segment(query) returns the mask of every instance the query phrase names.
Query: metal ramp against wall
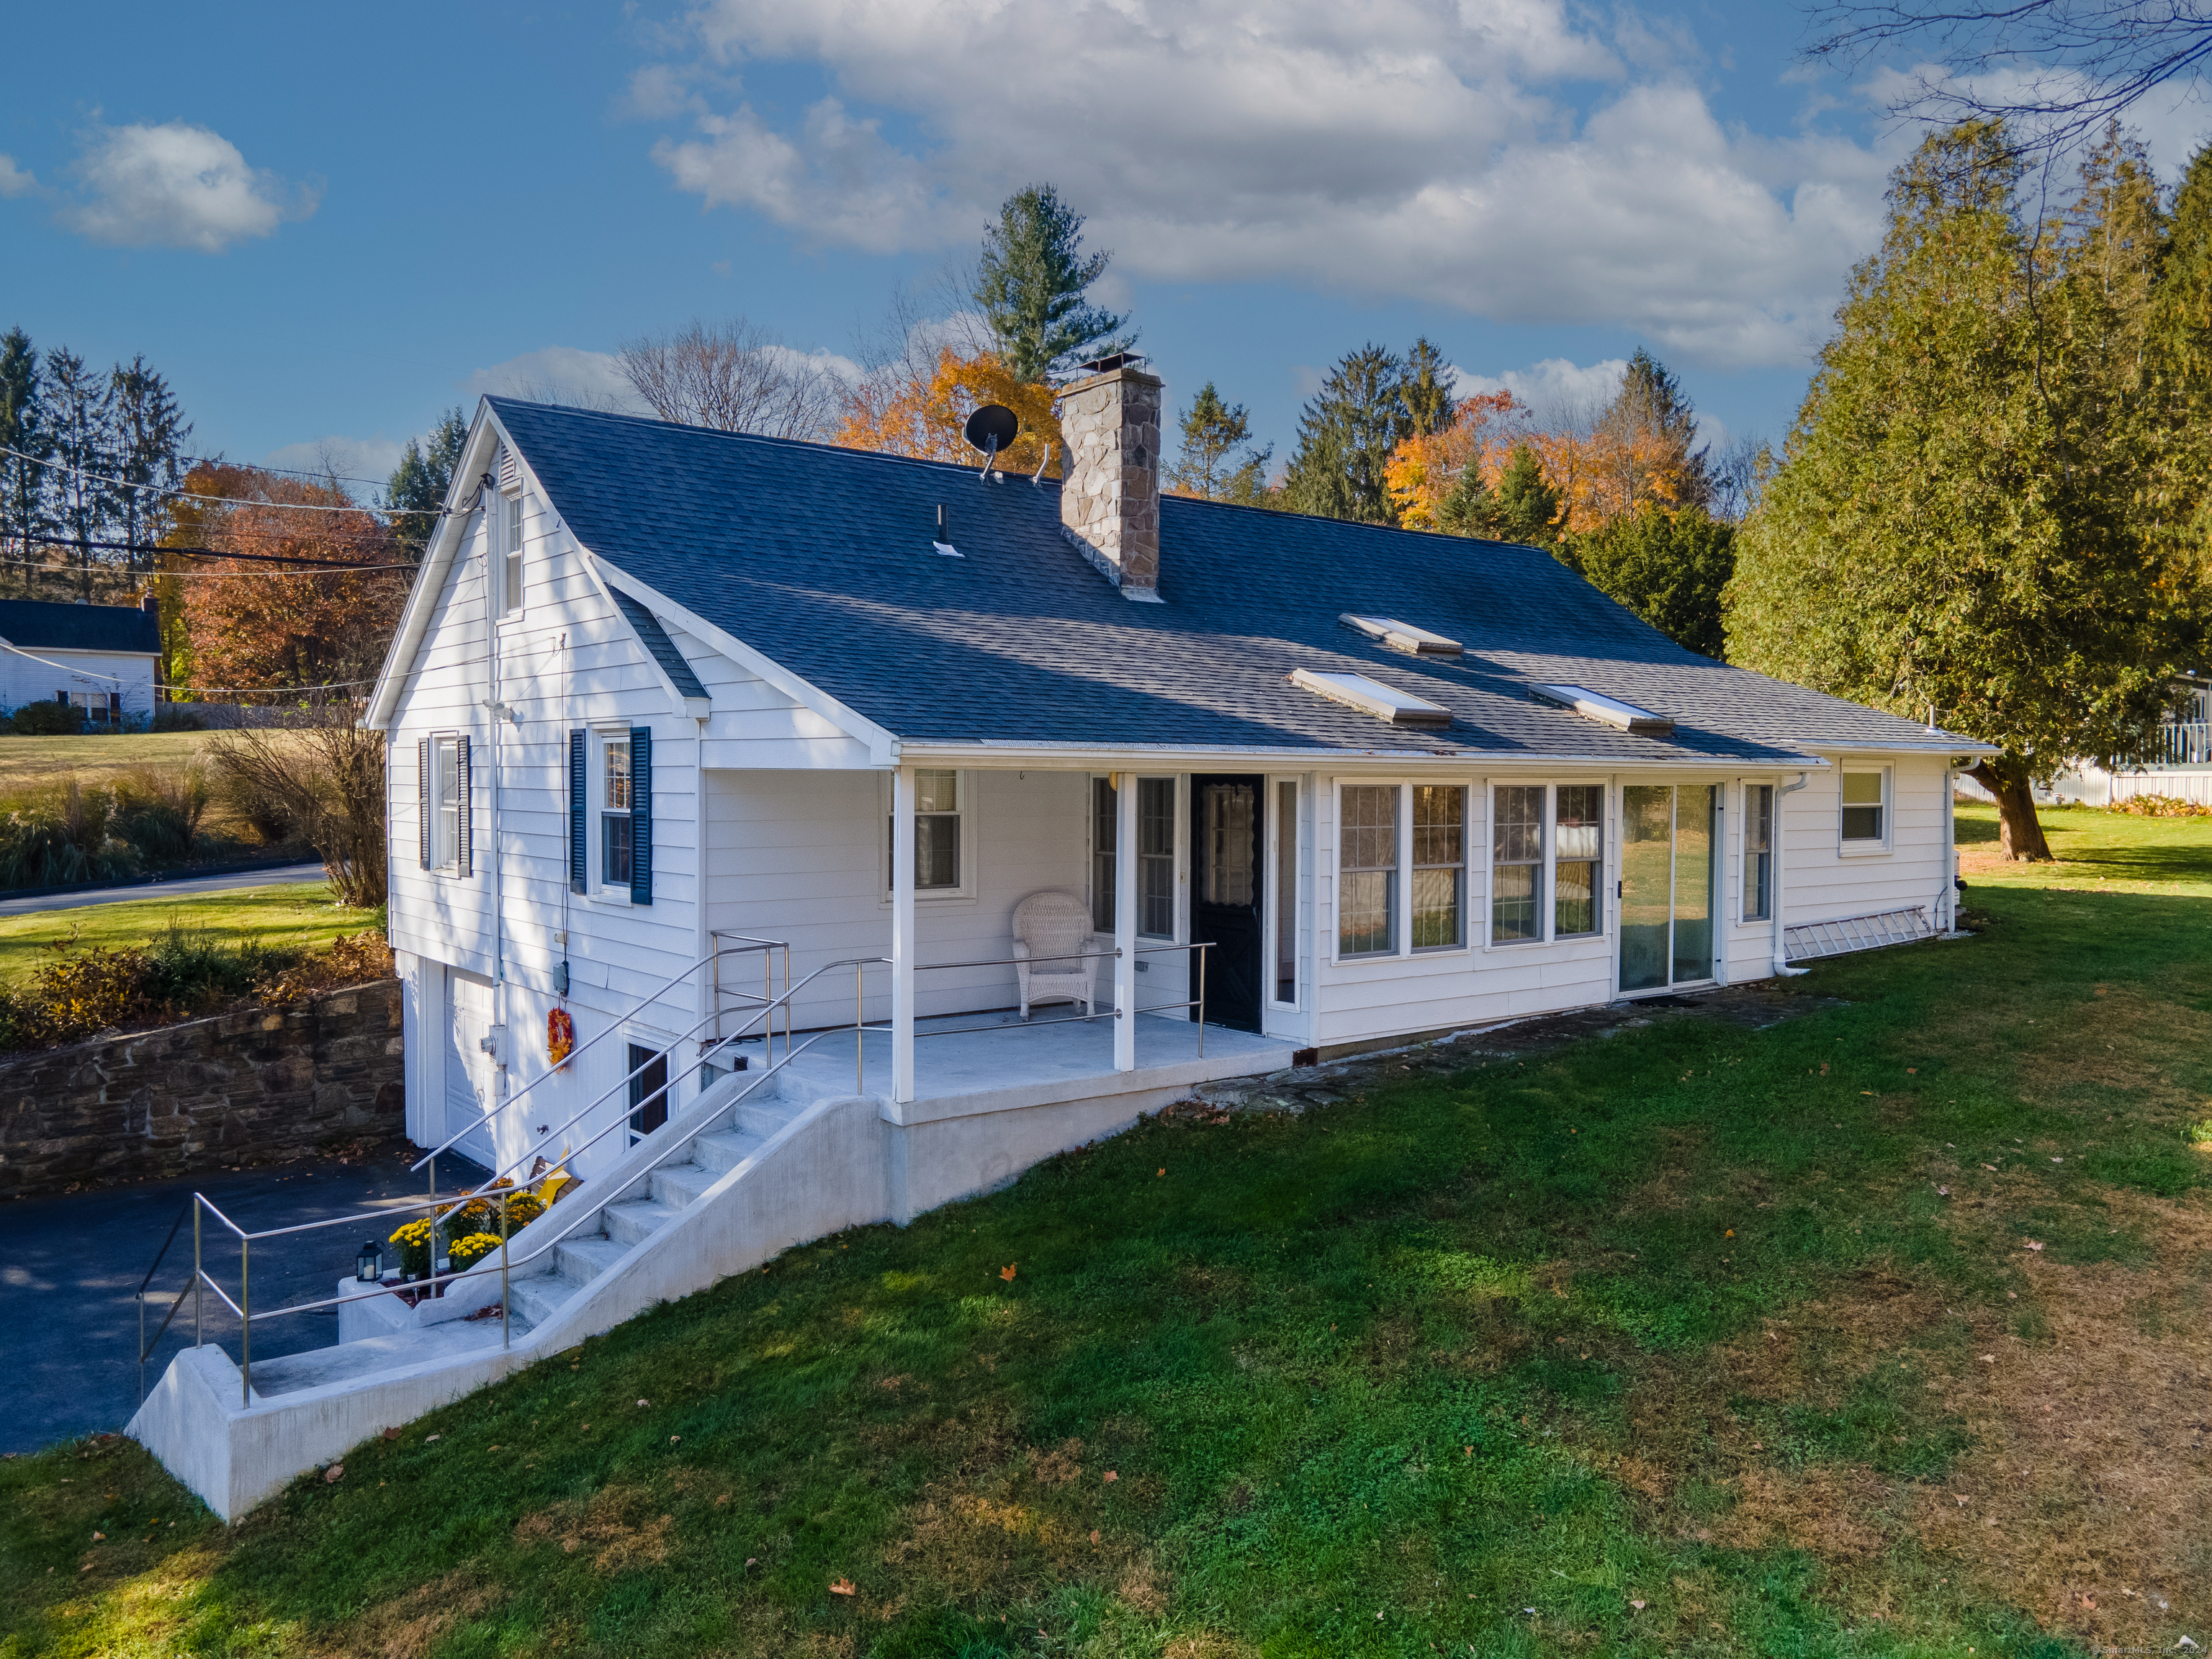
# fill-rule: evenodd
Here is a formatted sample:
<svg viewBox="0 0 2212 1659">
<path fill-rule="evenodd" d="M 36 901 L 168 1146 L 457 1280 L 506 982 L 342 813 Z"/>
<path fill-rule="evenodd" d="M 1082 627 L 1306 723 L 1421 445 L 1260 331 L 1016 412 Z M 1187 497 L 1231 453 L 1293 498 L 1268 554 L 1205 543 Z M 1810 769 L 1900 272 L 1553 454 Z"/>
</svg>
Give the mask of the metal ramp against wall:
<svg viewBox="0 0 2212 1659">
<path fill-rule="evenodd" d="M 1915 907 L 1790 927 L 1784 929 L 1785 959 L 1792 963 L 1934 938 L 1937 931 L 1926 907 Z"/>
</svg>

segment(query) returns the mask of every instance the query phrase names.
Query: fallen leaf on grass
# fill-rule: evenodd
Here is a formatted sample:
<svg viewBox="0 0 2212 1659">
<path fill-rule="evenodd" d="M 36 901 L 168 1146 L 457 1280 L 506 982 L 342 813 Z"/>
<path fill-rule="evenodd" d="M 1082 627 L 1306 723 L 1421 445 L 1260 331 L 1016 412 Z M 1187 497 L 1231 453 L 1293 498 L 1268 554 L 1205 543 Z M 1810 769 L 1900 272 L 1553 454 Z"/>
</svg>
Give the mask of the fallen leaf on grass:
<svg viewBox="0 0 2212 1659">
<path fill-rule="evenodd" d="M 831 1582 L 829 1587 L 830 1593 L 842 1595 L 850 1596 L 856 1595 L 856 1589 L 852 1581 L 842 1579 Z"/>
<path fill-rule="evenodd" d="M 678 1435 L 672 1435 L 670 1437 L 670 1443 L 674 1444 L 680 1443 L 681 1437 Z"/>
<path fill-rule="evenodd" d="M 1011 1282 L 1016 1278 L 1018 1263 L 1011 1263 L 1000 1271 L 1000 1277 L 1004 1280 Z"/>
<path fill-rule="evenodd" d="M 1164 1168 L 1161 1167 L 1158 1171 L 1158 1176 L 1164 1177 L 1165 1173 Z"/>
<path fill-rule="evenodd" d="M 400 1435 L 400 1430 L 396 1427 L 390 1427 L 383 1431 L 381 1437 L 387 1441 L 395 1441 L 398 1439 Z"/>
<path fill-rule="evenodd" d="M 1642 1611 L 1647 1604 L 1643 1599 L 1632 1599 L 1630 1602 L 1632 1608 L 1637 1611 Z"/>
<path fill-rule="evenodd" d="M 1103 1479 L 1104 1482 L 1109 1483 L 1118 1481 L 1118 1473 L 1109 1469 L 1104 1473 Z"/>
<path fill-rule="evenodd" d="M 324 1478 L 326 1483 L 334 1483 L 343 1478 L 344 1471 L 343 1464 L 334 1464 L 328 1467 L 324 1473 Z"/>
<path fill-rule="evenodd" d="M 641 1398 L 636 1401 L 636 1405 L 640 1407 L 645 1407 L 648 1406 L 648 1401 L 644 1398 Z"/>
<path fill-rule="evenodd" d="M 104 1541 L 106 1535 L 103 1532 L 95 1531 L 93 1535 L 93 1542 Z"/>
<path fill-rule="evenodd" d="M 2030 1240 L 2026 1242 L 2026 1248 L 2032 1251 L 2041 1252 L 2045 1247 L 2043 1242 Z"/>
<path fill-rule="evenodd" d="M 1948 1186 L 1939 1185 L 1935 1189 L 1939 1195 L 1948 1199 L 1950 1195 L 1950 1190 Z"/>
<path fill-rule="evenodd" d="M 431 1434 L 426 1437 L 425 1444 L 435 1443 L 442 1437 L 441 1434 Z"/>
</svg>

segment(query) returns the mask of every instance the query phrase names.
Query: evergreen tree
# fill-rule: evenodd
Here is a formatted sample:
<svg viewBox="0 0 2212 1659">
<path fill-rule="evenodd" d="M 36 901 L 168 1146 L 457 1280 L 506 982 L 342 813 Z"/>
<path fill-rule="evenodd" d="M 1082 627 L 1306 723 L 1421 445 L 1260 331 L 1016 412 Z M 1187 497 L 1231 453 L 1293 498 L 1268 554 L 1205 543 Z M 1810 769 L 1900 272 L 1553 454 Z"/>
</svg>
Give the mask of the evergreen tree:
<svg viewBox="0 0 2212 1659">
<path fill-rule="evenodd" d="M 1735 526 L 1711 518 L 1702 507 L 1689 507 L 1672 514 L 1649 502 L 1631 516 L 1615 519 L 1575 539 L 1559 555 L 1598 588 L 1686 648 L 1718 659 L 1724 653 L 1722 595 L 1735 569 Z"/>
<path fill-rule="evenodd" d="M 51 447 L 43 422 L 43 386 L 37 352 L 26 331 L 16 326 L 0 337 L 0 447 L 15 453 L 0 453 L 0 534 L 15 544 L 19 559 L 36 559 L 35 544 L 27 538 L 46 532 L 46 473 L 42 463 Z M 27 592 L 29 577 L 22 572 Z"/>
<path fill-rule="evenodd" d="M 1397 516 L 1385 483 L 1384 470 L 1394 447 L 1410 432 L 1410 419 L 1403 397 L 1405 363 L 1388 349 L 1370 343 L 1343 356 L 1301 414 L 1296 449 L 1287 468 L 1285 501 L 1293 511 L 1371 523 L 1395 524 Z"/>
<path fill-rule="evenodd" d="M 1559 495 L 1546 482 L 1539 459 L 1531 446 L 1521 443 L 1513 448 L 1496 487 L 1486 487 L 1476 465 L 1469 465 L 1462 470 L 1438 510 L 1439 526 L 1449 533 L 1529 545 L 1557 547 Z"/>
<path fill-rule="evenodd" d="M 1607 517 L 1633 515 L 1647 501 L 1669 507 L 1710 506 L 1714 487 L 1706 449 L 1695 447 L 1696 426 L 1694 407 L 1673 374 L 1639 346 L 1625 370 L 1620 388 L 1596 421 L 1595 459 L 1605 477 L 1599 487 Z"/>
<path fill-rule="evenodd" d="M 987 228 L 973 296 L 987 320 L 1002 362 L 1022 381 L 1041 380 L 1052 369 L 1128 349 L 1136 337 L 1122 331 L 1127 319 L 1091 304 L 1085 296 L 1111 262 L 1109 251 L 1083 253 L 1081 230 L 1085 220 L 1059 198 L 1054 185 L 1030 185 L 1006 199 L 998 224 Z"/>
<path fill-rule="evenodd" d="M 2167 684 L 2202 649 L 2206 605 L 2203 568 L 2142 507 L 2167 420 L 2127 349 L 2155 249 L 2143 245 L 2142 192 L 2099 188 L 2099 177 L 2125 172 L 2124 158 L 2108 155 L 2085 176 L 2085 209 L 2063 237 L 2028 236 L 2020 221 L 2015 155 L 1999 126 L 1973 121 L 1929 137 L 1894 176 L 1884 245 L 1856 273 L 1778 470 L 1737 540 L 1737 572 L 1725 600 L 1730 659 L 1917 720 L 1934 709 L 1943 724 L 2002 747 L 1972 773 L 1998 797 L 2007 857 L 2048 859 L 2029 787 L 2074 758 L 2135 753 L 2162 717 Z"/>
<path fill-rule="evenodd" d="M 380 510 L 392 514 L 392 531 L 410 562 L 420 563 L 439 522 L 433 514 L 444 504 L 467 436 L 467 423 L 458 406 L 442 414 L 427 435 L 427 447 L 411 436 L 388 481 Z"/>
<path fill-rule="evenodd" d="M 1181 419 L 1182 447 L 1178 460 L 1168 469 L 1169 487 L 1175 492 L 1206 500 L 1254 505 L 1265 492 L 1265 471 L 1273 453 L 1273 446 L 1249 447 L 1250 425 L 1246 405 L 1225 405 L 1211 380 L 1201 388 L 1190 408 Z"/>
<path fill-rule="evenodd" d="M 114 443 L 112 377 L 92 374 L 81 356 L 59 347 L 46 354 L 42 419 L 51 442 L 51 487 L 57 531 L 76 544 L 82 598 L 89 602 L 93 596 L 92 573 L 99 551 L 91 543 L 103 539 L 116 517 L 118 488 L 111 482 L 117 463 Z"/>
<path fill-rule="evenodd" d="M 151 545 L 169 523 L 166 498 L 155 490 L 174 489 L 180 478 L 180 453 L 191 429 L 163 376 L 149 368 L 142 354 L 112 370 L 110 379 L 111 450 L 117 479 L 154 489 L 117 488 L 113 495 L 117 529 L 131 550 L 125 557 L 131 568 L 151 568 L 152 556 L 137 550 Z"/>
<path fill-rule="evenodd" d="M 1456 403 L 1443 377 L 1449 369 L 1440 352 L 1424 336 L 1416 339 L 1405 361 L 1398 397 L 1406 420 L 1406 435 L 1425 435 L 1439 432 L 1452 423 Z"/>
</svg>

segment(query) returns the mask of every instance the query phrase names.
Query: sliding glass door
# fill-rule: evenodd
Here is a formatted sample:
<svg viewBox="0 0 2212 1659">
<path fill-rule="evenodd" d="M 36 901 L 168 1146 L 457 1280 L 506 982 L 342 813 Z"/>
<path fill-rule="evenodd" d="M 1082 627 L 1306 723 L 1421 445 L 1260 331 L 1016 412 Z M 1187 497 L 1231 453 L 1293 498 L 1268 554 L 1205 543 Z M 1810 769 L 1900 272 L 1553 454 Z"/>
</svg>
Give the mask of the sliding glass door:
<svg viewBox="0 0 2212 1659">
<path fill-rule="evenodd" d="M 1624 830 L 1621 869 L 1620 985 L 1622 991 L 1644 990 L 1712 978 L 1716 787 L 1711 785 L 1630 785 L 1624 788 Z"/>
</svg>

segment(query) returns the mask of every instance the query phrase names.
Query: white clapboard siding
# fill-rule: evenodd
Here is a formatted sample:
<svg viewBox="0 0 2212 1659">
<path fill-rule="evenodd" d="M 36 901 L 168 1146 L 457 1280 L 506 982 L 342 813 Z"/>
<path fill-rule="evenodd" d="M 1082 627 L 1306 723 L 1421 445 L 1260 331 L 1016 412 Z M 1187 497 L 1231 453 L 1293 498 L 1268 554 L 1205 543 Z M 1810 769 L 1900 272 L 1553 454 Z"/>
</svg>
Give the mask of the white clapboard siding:
<svg viewBox="0 0 2212 1659">
<path fill-rule="evenodd" d="M 1943 791 L 1946 771 L 1942 757 L 1833 757 L 1835 769 L 1812 775 L 1806 788 L 1783 799 L 1784 836 L 1784 922 L 1790 926 L 1915 907 L 1934 907 L 1950 878 L 1943 859 Z M 1880 763 L 1893 766 L 1889 843 L 1884 851 L 1844 853 L 1840 840 L 1841 773 Z"/>
<path fill-rule="evenodd" d="M 794 981 L 834 961 L 890 954 L 891 910 L 885 889 L 890 793 L 880 772 L 708 770 L 707 776 L 708 914 L 709 927 L 789 942 Z M 917 901 L 917 963 L 995 961 L 1010 957 L 1012 911 L 1023 896 L 1048 888 L 1085 895 L 1088 853 L 1088 776 L 1085 774 L 1031 770 L 966 772 L 970 804 L 963 825 L 963 856 L 974 896 Z M 1018 1000 L 1013 970 L 1000 967 L 919 973 L 917 1006 L 924 1015 L 1009 1006 Z M 853 973 L 848 968 L 829 974 L 797 1007 L 799 1027 L 850 1023 L 854 1014 Z M 888 970 L 869 968 L 862 980 L 866 1018 L 888 1018 Z M 758 960 L 748 958 L 726 970 L 733 981 L 759 989 Z"/>
</svg>

